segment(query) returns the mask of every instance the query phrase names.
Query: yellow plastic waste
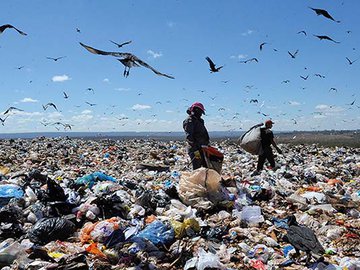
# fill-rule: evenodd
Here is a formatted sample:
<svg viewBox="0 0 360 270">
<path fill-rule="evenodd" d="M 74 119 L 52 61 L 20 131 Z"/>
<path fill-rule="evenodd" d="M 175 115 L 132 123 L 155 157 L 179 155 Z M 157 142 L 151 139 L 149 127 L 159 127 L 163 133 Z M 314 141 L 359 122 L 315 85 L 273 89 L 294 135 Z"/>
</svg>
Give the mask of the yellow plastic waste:
<svg viewBox="0 0 360 270">
<path fill-rule="evenodd" d="M 5 175 L 9 173 L 10 172 L 10 168 L 3 166 L 0 165 L 0 174 Z"/>
</svg>

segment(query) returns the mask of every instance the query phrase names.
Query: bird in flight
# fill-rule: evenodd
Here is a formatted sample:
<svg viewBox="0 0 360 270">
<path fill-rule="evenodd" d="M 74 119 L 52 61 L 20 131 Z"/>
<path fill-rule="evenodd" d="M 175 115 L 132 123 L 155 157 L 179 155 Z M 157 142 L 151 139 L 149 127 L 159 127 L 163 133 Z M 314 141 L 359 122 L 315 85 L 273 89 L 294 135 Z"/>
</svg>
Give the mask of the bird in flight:
<svg viewBox="0 0 360 270">
<path fill-rule="evenodd" d="M 330 91 L 328 92 L 333 91 L 337 92 L 338 90 L 335 88 L 333 87 L 328 90 Z"/>
<path fill-rule="evenodd" d="M 302 30 L 302 31 L 297 32 L 297 34 L 301 34 L 301 33 L 305 35 L 306 37 L 307 35 L 306 31 Z"/>
<path fill-rule="evenodd" d="M 55 61 L 55 62 L 66 57 L 67 56 L 63 56 L 61 57 L 54 58 L 52 57 L 45 57 L 48 59 Z"/>
<path fill-rule="evenodd" d="M 324 35 L 313 35 L 316 37 L 320 39 L 320 40 L 324 40 L 322 39 L 326 40 L 333 41 L 331 42 L 338 43 L 339 45 L 340 42 L 334 40 L 328 36 Z"/>
<path fill-rule="evenodd" d="M 47 105 L 42 105 L 43 109 L 46 110 L 47 110 L 47 108 L 51 106 L 56 110 L 58 110 L 55 104 L 50 102 L 50 103 L 45 104 Z"/>
<path fill-rule="evenodd" d="M 109 40 L 110 42 L 116 45 L 117 45 L 118 48 L 124 47 L 123 46 L 131 43 L 133 41 L 129 40 L 131 41 L 127 41 L 122 43 L 117 43 L 111 40 Z"/>
<path fill-rule="evenodd" d="M 292 54 L 289 50 L 288 53 L 291 57 L 291 58 L 295 58 L 299 50 L 297 50 L 293 53 Z"/>
<path fill-rule="evenodd" d="M 76 28 L 76 32 L 79 33 L 81 33 L 81 30 L 78 28 Z"/>
<path fill-rule="evenodd" d="M 325 76 L 318 73 L 317 74 L 313 74 L 316 76 L 321 78 L 325 78 Z"/>
<path fill-rule="evenodd" d="M 23 110 L 15 107 L 9 107 L 3 114 L 5 115 L 10 112 L 14 110 L 20 111 L 24 111 Z"/>
<path fill-rule="evenodd" d="M 67 93 L 65 92 L 63 92 L 65 100 L 66 99 L 70 98 L 69 97 Z"/>
<path fill-rule="evenodd" d="M 258 103 L 258 100 L 256 99 L 252 99 L 251 98 L 250 103 Z"/>
<path fill-rule="evenodd" d="M 116 59 L 118 60 L 125 66 L 124 75 L 126 78 L 129 74 L 130 68 L 132 67 L 136 67 L 140 66 L 140 65 L 149 69 L 153 71 L 155 74 L 166 77 L 171 79 L 175 79 L 174 77 L 160 72 L 155 69 L 145 62 L 140 59 L 134 55 L 130 53 L 112 52 L 108 52 L 99 50 L 86 45 L 80 42 L 80 45 L 84 47 L 85 49 L 94 54 L 105 55 L 110 55 L 116 57 L 120 57 L 123 59 Z"/>
<path fill-rule="evenodd" d="M 0 120 L 3 127 L 6 120 L 8 118 L 8 114 L 4 119 L 2 118 L 0 118 Z"/>
<path fill-rule="evenodd" d="M 351 65 L 356 61 L 358 60 L 356 59 L 353 61 L 351 61 L 347 56 L 346 58 L 349 63 L 349 65 Z"/>
<path fill-rule="evenodd" d="M 350 104 L 346 104 L 346 105 L 350 105 L 350 106 L 354 105 L 354 104 L 356 100 L 352 101 Z"/>
<path fill-rule="evenodd" d="M 264 45 L 268 43 L 264 42 L 262 43 L 261 43 L 259 47 L 260 51 L 262 51 Z"/>
<path fill-rule="evenodd" d="M 96 104 L 91 103 L 87 102 L 84 102 L 90 106 L 95 106 Z"/>
<path fill-rule="evenodd" d="M 300 75 L 301 78 L 305 80 L 307 80 L 309 76 L 308 74 L 306 77 Z"/>
<path fill-rule="evenodd" d="M 224 66 L 217 67 L 216 69 L 216 66 L 214 62 L 209 58 L 211 57 L 207 57 L 205 58 L 208 62 L 210 67 L 210 71 L 213 72 L 219 72 L 219 70 Z"/>
<path fill-rule="evenodd" d="M 282 83 L 289 83 L 291 81 L 289 80 L 286 80 L 282 81 Z"/>
<path fill-rule="evenodd" d="M 253 62 L 252 61 L 258 62 L 258 59 L 256 58 L 252 58 L 242 61 L 238 61 L 241 63 Z"/>
<path fill-rule="evenodd" d="M 20 70 L 26 66 L 19 66 L 21 67 L 17 67 L 16 69 Z"/>
<path fill-rule="evenodd" d="M 5 24 L 5 25 L 0 26 L 0 34 L 4 32 L 6 29 L 11 28 L 15 30 L 20 34 L 23 35 L 28 35 L 15 27 L 9 24 Z"/>
<path fill-rule="evenodd" d="M 311 9 L 316 12 L 316 13 L 318 16 L 321 15 L 325 17 L 338 23 L 340 23 L 340 21 L 335 20 L 326 10 L 314 8 L 308 7 Z"/>
</svg>

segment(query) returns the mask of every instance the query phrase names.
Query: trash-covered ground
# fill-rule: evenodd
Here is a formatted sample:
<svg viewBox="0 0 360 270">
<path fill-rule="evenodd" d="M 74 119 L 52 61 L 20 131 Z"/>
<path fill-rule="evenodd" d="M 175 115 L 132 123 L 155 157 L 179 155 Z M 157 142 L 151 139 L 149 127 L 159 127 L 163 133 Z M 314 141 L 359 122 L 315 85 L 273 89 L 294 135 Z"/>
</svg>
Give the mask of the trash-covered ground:
<svg viewBox="0 0 360 270">
<path fill-rule="evenodd" d="M 192 172 L 184 141 L 125 140 L 121 141 L 107 140 L 98 141 L 63 138 L 38 138 L 31 140 L 0 140 L 0 263 L 1 269 L 240 269 L 360 269 L 360 157 L 358 148 L 326 148 L 315 145 L 280 145 L 284 155 L 276 156 L 277 170 L 265 169 L 260 175 L 252 176 L 258 157 L 243 152 L 238 145 L 229 141 L 224 141 L 214 145 L 225 155 L 221 177 L 215 171 L 202 169 Z M 320 260 L 313 256 L 307 264 L 304 251 L 298 257 L 287 236 L 287 218 L 293 213 L 299 223 L 313 230 L 325 252 Z"/>
</svg>

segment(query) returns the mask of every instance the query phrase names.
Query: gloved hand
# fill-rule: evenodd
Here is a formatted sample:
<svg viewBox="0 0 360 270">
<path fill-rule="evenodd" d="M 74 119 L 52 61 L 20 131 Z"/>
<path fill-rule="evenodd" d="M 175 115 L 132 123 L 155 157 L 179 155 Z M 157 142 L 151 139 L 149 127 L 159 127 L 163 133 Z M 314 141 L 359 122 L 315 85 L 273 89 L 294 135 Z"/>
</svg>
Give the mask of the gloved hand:
<svg viewBox="0 0 360 270">
<path fill-rule="evenodd" d="M 198 150 L 194 152 L 195 159 L 201 159 L 201 155 L 199 150 Z"/>
<path fill-rule="evenodd" d="M 276 149 L 279 154 L 283 154 L 282 150 L 278 147 Z"/>
</svg>

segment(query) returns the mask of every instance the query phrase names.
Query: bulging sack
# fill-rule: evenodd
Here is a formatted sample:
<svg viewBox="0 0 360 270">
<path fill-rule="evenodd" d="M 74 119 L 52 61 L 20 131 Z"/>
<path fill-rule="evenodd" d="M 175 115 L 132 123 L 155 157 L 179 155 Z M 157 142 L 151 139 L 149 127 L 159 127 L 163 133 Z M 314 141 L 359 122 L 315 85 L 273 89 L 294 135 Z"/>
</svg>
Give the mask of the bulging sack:
<svg viewBox="0 0 360 270">
<path fill-rule="evenodd" d="M 221 182 L 221 177 L 215 170 L 206 168 L 200 168 L 191 173 L 186 172 L 182 173 L 179 183 L 179 196 L 183 203 L 191 206 L 196 208 L 205 209 L 209 209 L 216 205 L 224 202 L 229 200 L 228 192 Z"/>
<path fill-rule="evenodd" d="M 264 152 L 263 151 L 261 143 L 261 133 L 260 129 L 262 125 L 263 124 L 258 124 L 249 129 L 247 132 L 243 134 L 239 140 L 240 144 L 241 147 L 246 151 L 254 155 L 260 155 Z"/>
</svg>

